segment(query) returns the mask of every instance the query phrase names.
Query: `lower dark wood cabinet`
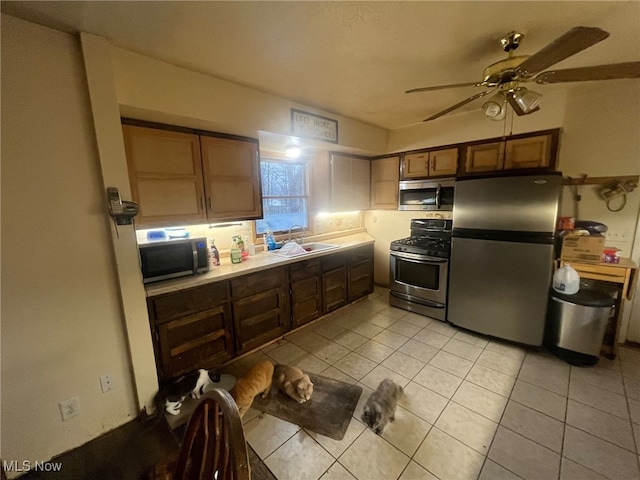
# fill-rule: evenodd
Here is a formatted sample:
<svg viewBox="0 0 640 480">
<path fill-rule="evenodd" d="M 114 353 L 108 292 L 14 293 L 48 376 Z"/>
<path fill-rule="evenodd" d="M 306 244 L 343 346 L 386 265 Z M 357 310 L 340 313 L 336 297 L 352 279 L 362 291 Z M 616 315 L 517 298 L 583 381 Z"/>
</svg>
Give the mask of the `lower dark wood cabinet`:
<svg viewBox="0 0 640 480">
<path fill-rule="evenodd" d="M 232 308 L 237 354 L 242 354 L 284 334 L 290 329 L 289 319 L 290 315 L 288 282 L 285 266 L 269 270 L 247 275 L 231 280 Z"/>
<path fill-rule="evenodd" d="M 173 378 L 198 368 L 215 368 L 231 358 L 235 353 L 235 346 L 233 338 L 231 312 L 228 293 L 228 282 L 217 282 L 211 284 L 149 298 L 147 303 L 154 339 L 154 348 L 159 377 L 161 381 Z"/>
<path fill-rule="evenodd" d="M 322 287 L 321 264 L 320 258 L 311 260 L 298 262 L 290 265 L 289 269 L 289 273 L 291 304 L 291 326 L 293 330 L 321 316 L 322 314 Z"/>
<path fill-rule="evenodd" d="M 348 263 L 348 303 L 352 302 L 368 295 L 373 292 L 373 244 L 367 246 L 358 248 L 349 254 Z"/>
<path fill-rule="evenodd" d="M 365 246 L 297 262 L 291 264 L 187 289 L 147 298 L 147 302 L 159 378 L 162 382 L 199 368 L 214 369 L 236 356 L 257 348 L 283 335 L 347 304 L 366 296 L 373 291 L 373 245 Z"/>
</svg>

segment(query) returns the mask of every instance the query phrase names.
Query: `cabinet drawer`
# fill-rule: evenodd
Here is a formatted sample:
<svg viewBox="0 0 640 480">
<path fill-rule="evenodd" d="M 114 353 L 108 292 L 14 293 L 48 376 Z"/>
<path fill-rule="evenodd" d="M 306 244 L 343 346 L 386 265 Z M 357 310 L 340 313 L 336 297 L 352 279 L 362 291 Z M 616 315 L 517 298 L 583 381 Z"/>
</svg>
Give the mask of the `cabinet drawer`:
<svg viewBox="0 0 640 480">
<path fill-rule="evenodd" d="M 228 301 L 228 282 L 218 282 L 173 293 L 150 298 L 148 301 L 148 305 L 150 316 L 155 319 L 156 324 L 162 323 L 193 314 L 211 309 Z"/>
<path fill-rule="evenodd" d="M 270 289 L 280 287 L 286 283 L 285 266 L 270 270 L 259 272 L 252 274 L 244 275 L 240 278 L 231 280 L 231 295 L 235 298 L 240 298 Z"/>
<path fill-rule="evenodd" d="M 346 258 L 344 254 L 334 254 L 323 257 L 322 262 L 322 268 L 323 272 L 328 272 L 340 268 L 346 267 Z"/>
<path fill-rule="evenodd" d="M 373 259 L 373 246 L 371 245 L 369 246 L 361 247 L 354 250 L 350 253 L 349 258 L 349 264 L 352 265 L 370 261 Z"/>
<path fill-rule="evenodd" d="M 319 258 L 310 260 L 299 262 L 292 264 L 289 268 L 289 277 L 291 282 L 293 282 L 315 276 L 319 276 L 321 273 L 321 263 Z"/>
</svg>

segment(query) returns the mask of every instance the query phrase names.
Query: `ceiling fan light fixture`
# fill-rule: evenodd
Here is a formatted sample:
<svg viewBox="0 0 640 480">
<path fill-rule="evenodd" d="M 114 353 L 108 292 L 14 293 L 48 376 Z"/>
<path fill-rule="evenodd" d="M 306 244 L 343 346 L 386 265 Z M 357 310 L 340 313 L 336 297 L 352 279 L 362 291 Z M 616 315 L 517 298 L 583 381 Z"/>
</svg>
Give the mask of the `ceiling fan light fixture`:
<svg viewBox="0 0 640 480">
<path fill-rule="evenodd" d="M 506 114 L 506 104 L 507 100 L 501 92 L 498 92 L 483 104 L 482 108 L 484 113 L 486 117 L 492 120 L 498 121 L 504 119 Z"/>
<path fill-rule="evenodd" d="M 299 158 L 302 152 L 302 150 L 300 146 L 295 144 L 289 144 L 285 146 L 285 155 L 286 157 L 291 159 L 295 159 Z"/>
<path fill-rule="evenodd" d="M 519 88 L 513 92 L 513 97 L 515 101 L 520 107 L 525 114 L 531 112 L 537 108 L 542 98 L 542 94 L 529 90 L 523 87 Z"/>
</svg>

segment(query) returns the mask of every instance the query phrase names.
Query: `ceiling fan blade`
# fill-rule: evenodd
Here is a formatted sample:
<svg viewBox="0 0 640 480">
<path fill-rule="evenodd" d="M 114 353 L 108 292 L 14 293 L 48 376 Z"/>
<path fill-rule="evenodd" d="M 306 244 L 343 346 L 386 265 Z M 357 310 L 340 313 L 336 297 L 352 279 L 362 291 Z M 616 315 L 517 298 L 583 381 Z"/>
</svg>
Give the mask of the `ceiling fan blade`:
<svg viewBox="0 0 640 480">
<path fill-rule="evenodd" d="M 456 104 L 423 120 L 425 122 L 436 119 L 472 101 L 482 97 L 490 93 L 494 92 L 495 89 L 491 89 L 486 91 L 475 94 Z"/>
<path fill-rule="evenodd" d="M 505 95 L 509 104 L 517 115 L 520 116 L 527 115 L 535 112 L 539 110 L 539 106 L 538 106 L 525 112 L 517 102 L 512 92 L 505 93 Z"/>
<path fill-rule="evenodd" d="M 451 88 L 455 88 L 471 86 L 481 86 L 481 83 L 474 82 L 472 83 L 465 83 L 459 84 L 443 85 L 430 87 L 426 87 L 411 89 L 404 92 L 406 93 L 414 93 L 430 91 L 445 89 Z"/>
<path fill-rule="evenodd" d="M 582 81 L 615 79 L 628 78 L 640 78 L 640 62 L 629 62 L 623 63 L 593 66 L 552 71 L 543 72 L 535 78 L 535 82 L 541 84 Z"/>
<path fill-rule="evenodd" d="M 609 36 L 609 33 L 596 27 L 574 27 L 520 64 L 516 69 L 517 74 L 524 77 L 529 77 L 605 39 Z"/>
</svg>

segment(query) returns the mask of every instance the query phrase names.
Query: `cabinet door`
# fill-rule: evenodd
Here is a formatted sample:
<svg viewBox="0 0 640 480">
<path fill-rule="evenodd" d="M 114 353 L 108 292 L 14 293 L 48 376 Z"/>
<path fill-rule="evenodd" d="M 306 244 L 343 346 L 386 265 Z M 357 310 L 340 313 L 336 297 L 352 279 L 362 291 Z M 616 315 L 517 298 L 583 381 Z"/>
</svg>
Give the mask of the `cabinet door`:
<svg viewBox="0 0 640 480">
<path fill-rule="evenodd" d="M 534 168 L 548 167 L 550 163 L 551 149 L 551 135 L 543 135 L 534 137 L 512 140 L 506 141 L 505 163 L 503 168 L 507 169 Z"/>
<path fill-rule="evenodd" d="M 458 148 L 451 148 L 453 149 L 448 149 L 429 152 L 429 176 L 443 176 L 447 175 L 451 176 L 455 176 L 457 172 L 458 158 Z"/>
<path fill-rule="evenodd" d="M 371 209 L 386 209 L 395 210 L 397 209 L 399 189 L 399 157 L 391 157 L 372 161 L 371 166 Z"/>
<path fill-rule="evenodd" d="M 349 156 L 337 154 L 331 154 L 331 210 L 336 211 L 363 210 L 370 208 L 370 159 Z"/>
<path fill-rule="evenodd" d="M 503 161 L 504 141 L 484 144 L 468 146 L 466 152 L 465 172 L 468 173 L 501 170 L 503 166 Z"/>
<path fill-rule="evenodd" d="M 324 314 L 341 307 L 347 303 L 348 294 L 347 289 L 347 280 L 346 257 L 341 254 L 334 254 L 323 257 L 322 292 L 323 294 L 323 314 Z"/>
<path fill-rule="evenodd" d="M 277 287 L 258 293 L 249 296 L 232 302 L 233 315 L 235 328 L 235 335 L 238 354 L 244 353 L 284 334 L 287 330 L 289 312 L 288 305 L 288 291 L 281 287 Z"/>
<path fill-rule="evenodd" d="M 418 153 L 405 154 L 402 161 L 403 163 L 402 178 L 406 179 L 423 178 L 429 175 L 429 152 L 420 152 Z"/>
<path fill-rule="evenodd" d="M 352 180 L 351 205 L 350 210 L 366 210 L 370 208 L 370 176 L 371 162 L 369 159 L 359 158 L 352 158 Z"/>
<path fill-rule="evenodd" d="M 217 221 L 262 218 L 262 212 L 259 159 L 257 152 L 257 144 L 254 142 L 206 136 L 200 136 L 202 154 L 206 199 L 207 217 L 209 221 Z"/>
<path fill-rule="evenodd" d="M 321 277 L 311 277 L 306 279 L 291 283 L 292 328 L 297 328 L 321 316 L 322 309 L 321 294 L 321 290 L 322 286 Z"/>
<path fill-rule="evenodd" d="M 322 287 L 321 264 L 320 259 L 314 259 L 306 261 L 298 262 L 290 265 L 290 280 L 291 310 L 292 328 L 297 328 L 321 316 L 322 314 Z"/>
<path fill-rule="evenodd" d="M 289 290 L 285 266 L 269 270 L 247 275 L 231 280 L 232 307 L 235 330 L 236 346 L 239 354 L 248 351 L 284 334 L 288 330 L 290 313 L 289 302 Z"/>
<path fill-rule="evenodd" d="M 166 380 L 199 368 L 215 368 L 233 356 L 234 352 L 234 343 L 229 326 L 231 322 L 229 304 L 224 304 L 212 309 L 182 318 L 161 324 L 157 328 L 160 357 L 162 362 L 161 377 Z"/>
<path fill-rule="evenodd" d="M 228 282 L 222 281 L 163 295 L 148 298 L 147 303 L 152 329 L 155 333 L 154 338 L 154 347 L 160 379 L 168 379 L 198 368 L 214 368 L 233 356 L 234 348 L 231 314 L 228 295 Z"/>
<path fill-rule="evenodd" d="M 123 134 L 133 201 L 139 204 L 140 212 L 136 219 L 137 227 L 163 226 L 207 221 L 204 206 L 204 193 L 198 136 L 190 134 L 123 124 Z"/>
<path fill-rule="evenodd" d="M 373 291 L 373 246 L 362 247 L 355 250 L 349 255 L 348 274 L 348 302 L 350 303 L 369 294 Z"/>
</svg>

